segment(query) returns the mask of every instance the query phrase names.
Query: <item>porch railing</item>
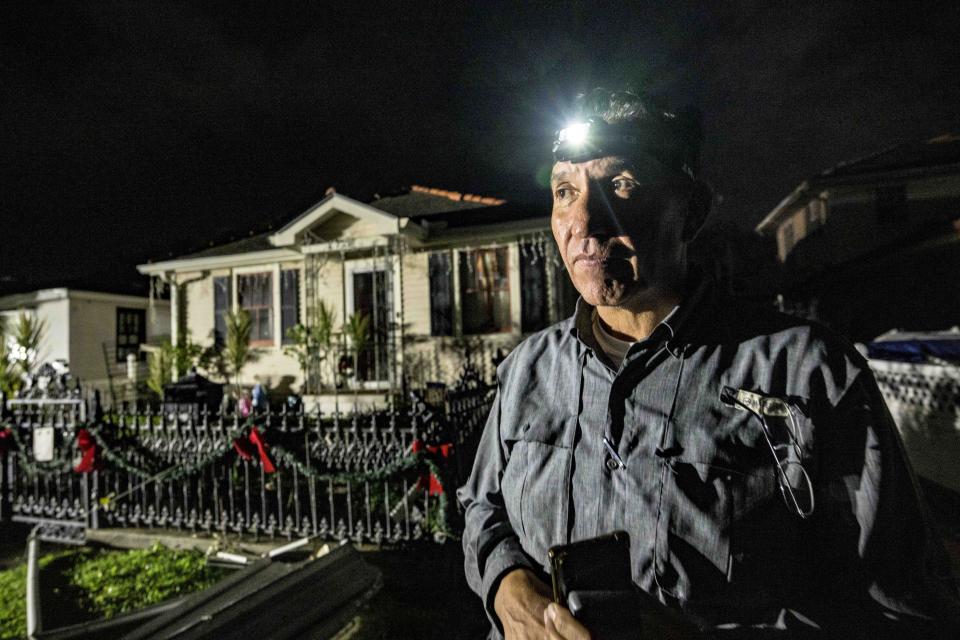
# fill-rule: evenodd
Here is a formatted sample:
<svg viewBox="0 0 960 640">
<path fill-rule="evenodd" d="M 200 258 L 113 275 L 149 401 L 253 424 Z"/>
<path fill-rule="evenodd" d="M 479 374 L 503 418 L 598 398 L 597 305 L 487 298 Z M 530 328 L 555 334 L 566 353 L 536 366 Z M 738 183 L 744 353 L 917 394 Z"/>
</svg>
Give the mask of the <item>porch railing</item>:
<svg viewBox="0 0 960 640">
<path fill-rule="evenodd" d="M 2 463 L 2 495 L 0 518 L 45 523 L 56 537 L 80 536 L 86 528 L 112 527 L 169 528 L 200 532 L 273 537 L 317 536 L 383 545 L 456 533 L 459 520 L 452 491 L 465 480 L 494 393 L 489 387 L 473 379 L 431 401 L 420 397 L 385 410 L 327 414 L 287 410 L 244 417 L 231 412 L 164 414 L 149 407 L 123 406 L 106 411 L 95 401 L 52 404 L 12 401 L 0 404 Z"/>
</svg>

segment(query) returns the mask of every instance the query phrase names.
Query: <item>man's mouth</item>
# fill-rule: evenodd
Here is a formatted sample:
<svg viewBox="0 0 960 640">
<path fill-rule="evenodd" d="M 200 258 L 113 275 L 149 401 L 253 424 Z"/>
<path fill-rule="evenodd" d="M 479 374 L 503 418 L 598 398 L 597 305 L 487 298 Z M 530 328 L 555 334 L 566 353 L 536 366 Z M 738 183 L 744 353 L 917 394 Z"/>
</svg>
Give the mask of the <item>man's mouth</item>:
<svg viewBox="0 0 960 640">
<path fill-rule="evenodd" d="M 573 261 L 573 265 L 578 265 L 582 268 L 604 268 L 611 267 L 626 260 L 626 256 L 620 255 L 613 255 L 612 252 L 599 252 L 595 253 L 582 253 L 576 256 Z"/>
<path fill-rule="evenodd" d="M 574 260 L 573 264 L 585 269 L 605 269 L 609 263 L 609 259 L 599 256 L 579 256 Z"/>
</svg>

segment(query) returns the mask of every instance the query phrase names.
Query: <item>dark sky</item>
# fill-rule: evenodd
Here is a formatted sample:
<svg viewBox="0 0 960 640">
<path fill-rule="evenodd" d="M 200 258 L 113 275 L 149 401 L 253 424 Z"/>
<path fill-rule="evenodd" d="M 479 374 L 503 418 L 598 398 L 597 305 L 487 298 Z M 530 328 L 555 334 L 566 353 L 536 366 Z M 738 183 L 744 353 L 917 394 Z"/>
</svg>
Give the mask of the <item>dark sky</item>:
<svg viewBox="0 0 960 640">
<path fill-rule="evenodd" d="M 549 163 L 549 141 L 570 96 L 593 86 L 633 86 L 664 97 L 674 106 L 697 104 L 705 114 L 704 174 L 724 196 L 722 219 L 748 229 L 805 177 L 831 165 L 894 144 L 960 129 L 960 2 L 710 2 L 388 3 L 106 2 L 4 3 L 0 13 L 0 292 L 65 282 L 97 280 L 115 288 L 136 279 L 135 264 L 183 253 L 288 220 L 320 198 L 328 185 L 358 199 L 413 183 L 545 204 L 549 196 L 536 178 Z"/>
</svg>

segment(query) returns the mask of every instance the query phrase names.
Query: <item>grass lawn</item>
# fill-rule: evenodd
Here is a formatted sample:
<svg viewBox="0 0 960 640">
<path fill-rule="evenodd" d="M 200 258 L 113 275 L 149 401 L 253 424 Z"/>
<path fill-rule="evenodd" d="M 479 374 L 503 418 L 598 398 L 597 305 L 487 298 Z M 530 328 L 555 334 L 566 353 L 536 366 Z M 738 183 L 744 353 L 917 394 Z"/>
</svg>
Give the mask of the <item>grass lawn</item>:
<svg viewBox="0 0 960 640">
<path fill-rule="evenodd" d="M 41 568 L 40 583 L 45 628 L 49 629 L 90 620 L 110 617 L 208 587 L 230 570 L 208 567 L 203 554 L 196 551 L 172 550 L 156 545 L 148 549 L 134 550 L 112 550 L 85 548 L 62 549 L 42 555 L 39 562 Z M 0 606 L 0 639 L 21 638 L 26 635 L 26 613 L 25 604 L 26 562 L 21 563 L 0 572 L 0 593 L 5 594 Z"/>
</svg>

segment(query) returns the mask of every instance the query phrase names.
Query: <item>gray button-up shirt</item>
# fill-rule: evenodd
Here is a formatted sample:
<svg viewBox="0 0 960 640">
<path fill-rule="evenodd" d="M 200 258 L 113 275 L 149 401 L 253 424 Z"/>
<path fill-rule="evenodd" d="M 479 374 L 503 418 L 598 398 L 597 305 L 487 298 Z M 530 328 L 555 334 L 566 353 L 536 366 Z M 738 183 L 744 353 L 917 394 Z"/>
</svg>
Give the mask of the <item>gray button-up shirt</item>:
<svg viewBox="0 0 960 640">
<path fill-rule="evenodd" d="M 924 617 L 947 617 L 956 594 L 939 541 L 933 538 L 899 439 L 865 360 L 822 327 L 763 310 L 739 309 L 703 285 L 645 340 L 634 345 L 616 370 L 593 339 L 590 321 L 591 307 L 580 300 L 574 317 L 524 340 L 498 368 L 498 393 L 481 441 L 472 475 L 457 494 L 467 518 L 463 541 L 468 584 L 481 596 L 499 636 L 493 601 L 500 578 L 513 567 L 527 567 L 546 575 L 548 547 L 621 529 L 630 534 L 632 574 L 637 585 L 709 626 L 734 634 L 801 629 L 866 637 L 893 624 L 914 626 Z M 724 387 L 786 400 L 794 419 L 769 419 L 770 444 L 759 417 L 721 399 Z M 811 480 L 815 512 L 803 519 L 790 509 L 780 487 L 777 465 L 794 472 L 802 465 Z M 806 491 L 795 472 L 787 478 L 791 487 Z M 776 456 L 770 445 L 791 454 Z"/>
</svg>

